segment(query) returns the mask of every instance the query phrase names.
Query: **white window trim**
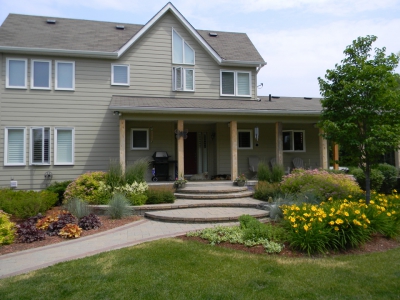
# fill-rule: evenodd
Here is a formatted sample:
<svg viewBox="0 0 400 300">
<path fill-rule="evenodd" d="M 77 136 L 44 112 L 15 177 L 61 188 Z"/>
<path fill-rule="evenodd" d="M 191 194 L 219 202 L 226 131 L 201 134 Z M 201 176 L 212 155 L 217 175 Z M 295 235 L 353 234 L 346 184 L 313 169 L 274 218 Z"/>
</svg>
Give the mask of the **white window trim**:
<svg viewBox="0 0 400 300">
<path fill-rule="evenodd" d="M 252 72 L 248 71 L 227 70 L 226 70 L 220 70 L 220 96 L 241 97 L 252 97 Z M 223 94 L 222 87 L 222 73 L 225 72 L 229 72 L 234 73 L 234 94 Z M 248 95 L 239 95 L 238 92 L 238 85 L 237 74 L 239 73 L 245 73 L 249 74 L 249 90 L 250 94 Z"/>
<path fill-rule="evenodd" d="M 74 165 L 75 155 L 75 128 L 71 127 L 55 127 L 54 130 L 54 165 Z M 58 130 L 71 130 L 72 132 L 72 162 L 68 163 L 69 162 L 58 162 L 58 151 L 57 147 L 58 139 Z"/>
<path fill-rule="evenodd" d="M 131 150 L 149 150 L 149 129 L 147 128 L 131 128 L 131 133 L 130 137 L 131 141 L 130 140 Z M 146 131 L 146 147 L 138 148 L 140 147 L 133 147 L 133 131 Z"/>
<path fill-rule="evenodd" d="M 172 45 L 171 43 L 172 50 L 172 62 L 173 64 L 188 65 L 193 65 L 193 67 L 196 63 L 196 52 L 174 28 L 172 28 Z M 173 60 L 174 58 L 173 52 L 174 50 L 173 46 L 174 44 L 174 40 L 173 35 L 174 37 L 174 32 L 181 38 L 183 42 L 182 45 L 182 53 L 183 57 L 182 58 L 182 62 L 176 62 Z M 185 44 L 194 52 L 193 64 L 184 62 L 185 54 Z"/>
<path fill-rule="evenodd" d="M 55 63 L 55 90 L 59 90 L 74 91 L 75 89 L 75 61 L 64 61 L 56 60 Z M 58 63 L 68 63 L 72 64 L 72 88 L 59 88 L 58 85 Z"/>
<path fill-rule="evenodd" d="M 130 86 L 130 65 L 128 64 L 111 64 L 111 85 L 124 86 Z M 127 67 L 127 83 L 115 83 L 114 80 L 114 66 L 118 66 Z"/>
<path fill-rule="evenodd" d="M 36 126 L 30 128 L 30 136 L 29 155 L 29 165 L 44 165 L 46 166 L 51 164 L 51 128 L 48 126 Z M 48 163 L 46 162 L 39 163 L 33 162 L 33 148 L 32 150 L 33 142 L 33 130 L 36 129 L 45 129 L 48 128 L 49 130 L 49 138 L 48 145 L 49 157 L 49 161 Z"/>
<path fill-rule="evenodd" d="M 4 166 L 25 166 L 26 164 L 26 127 L 5 127 L 4 144 Z M 8 159 L 8 130 L 10 129 L 23 129 L 24 133 L 23 148 L 23 154 L 24 152 L 23 158 L 23 162 L 21 163 L 7 163 Z"/>
<path fill-rule="evenodd" d="M 193 68 L 186 68 L 182 67 L 178 66 L 180 67 L 173 67 L 172 70 L 172 89 L 173 91 L 186 92 L 194 92 L 195 90 L 195 69 Z M 186 71 L 188 70 L 192 70 L 193 72 L 193 89 L 186 89 Z M 182 73 L 181 71 L 182 77 L 182 89 L 176 88 L 176 69 L 178 69 L 178 68 L 182 69 Z"/>
<path fill-rule="evenodd" d="M 303 150 L 294 150 L 294 134 L 291 135 L 291 141 L 292 149 L 290 150 L 283 150 L 283 152 L 306 152 L 306 143 L 305 134 L 305 130 L 282 130 L 282 136 L 284 132 L 293 132 L 291 133 L 298 132 L 302 132 L 303 134 Z"/>
<path fill-rule="evenodd" d="M 31 62 L 31 84 L 30 88 L 33 89 L 50 90 L 51 88 L 51 82 L 52 76 L 51 78 L 52 61 L 50 60 L 46 60 L 32 59 Z M 49 63 L 49 78 L 48 87 L 35 87 L 34 84 L 34 62 L 45 62 Z"/>
<path fill-rule="evenodd" d="M 19 58 L 7 58 L 6 61 L 6 88 L 19 89 L 27 89 L 27 75 L 28 61 L 27 59 Z M 25 70 L 24 79 L 25 85 L 23 86 L 13 86 L 9 84 L 9 61 L 11 60 L 24 61 L 25 63 Z"/>
<path fill-rule="evenodd" d="M 252 150 L 253 148 L 253 130 L 251 129 L 238 129 L 237 132 L 238 136 L 237 147 L 238 150 Z M 240 147 L 239 144 L 239 132 L 249 132 L 250 136 L 250 147 Z"/>
</svg>

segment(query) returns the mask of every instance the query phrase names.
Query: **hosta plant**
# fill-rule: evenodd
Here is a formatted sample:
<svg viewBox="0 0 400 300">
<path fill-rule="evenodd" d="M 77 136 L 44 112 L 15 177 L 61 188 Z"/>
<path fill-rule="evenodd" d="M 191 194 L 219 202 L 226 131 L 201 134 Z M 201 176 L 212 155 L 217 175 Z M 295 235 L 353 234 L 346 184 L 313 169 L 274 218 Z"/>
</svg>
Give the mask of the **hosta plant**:
<svg viewBox="0 0 400 300">
<path fill-rule="evenodd" d="M 101 222 L 99 218 L 99 217 L 92 213 L 88 215 L 81 218 L 80 219 L 78 223 L 78 226 L 84 230 L 88 230 L 100 228 L 101 226 Z"/>
<path fill-rule="evenodd" d="M 59 231 L 58 235 L 64 238 L 76 238 L 80 237 L 82 230 L 78 225 L 74 224 L 67 224 Z"/>
</svg>

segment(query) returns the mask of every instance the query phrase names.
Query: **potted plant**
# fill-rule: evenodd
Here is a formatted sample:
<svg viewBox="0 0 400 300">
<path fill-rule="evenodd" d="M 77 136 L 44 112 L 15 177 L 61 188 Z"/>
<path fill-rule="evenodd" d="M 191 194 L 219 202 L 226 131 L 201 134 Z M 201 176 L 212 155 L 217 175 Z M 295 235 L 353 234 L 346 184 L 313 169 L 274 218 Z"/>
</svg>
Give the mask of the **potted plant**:
<svg viewBox="0 0 400 300">
<path fill-rule="evenodd" d="M 178 178 L 177 177 L 174 183 L 174 187 L 177 189 L 185 187 L 185 185 L 187 182 L 187 180 L 186 180 L 182 177 Z"/>
<path fill-rule="evenodd" d="M 242 174 L 236 178 L 234 182 L 236 184 L 234 185 L 240 186 L 244 186 L 246 184 L 247 180 L 247 179 L 244 174 Z"/>
</svg>

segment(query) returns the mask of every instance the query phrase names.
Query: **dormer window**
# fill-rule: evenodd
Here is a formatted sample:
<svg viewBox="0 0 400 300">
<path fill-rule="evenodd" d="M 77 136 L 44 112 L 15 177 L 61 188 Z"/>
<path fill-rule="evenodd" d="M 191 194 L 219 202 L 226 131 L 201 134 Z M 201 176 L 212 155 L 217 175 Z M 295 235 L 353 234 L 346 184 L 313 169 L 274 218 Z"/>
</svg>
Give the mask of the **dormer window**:
<svg viewBox="0 0 400 300">
<path fill-rule="evenodd" d="M 195 63 L 195 53 L 194 51 L 184 39 L 173 29 L 172 30 L 172 53 L 173 51 L 172 58 L 172 62 L 175 64 L 187 64 L 194 65 Z"/>
</svg>

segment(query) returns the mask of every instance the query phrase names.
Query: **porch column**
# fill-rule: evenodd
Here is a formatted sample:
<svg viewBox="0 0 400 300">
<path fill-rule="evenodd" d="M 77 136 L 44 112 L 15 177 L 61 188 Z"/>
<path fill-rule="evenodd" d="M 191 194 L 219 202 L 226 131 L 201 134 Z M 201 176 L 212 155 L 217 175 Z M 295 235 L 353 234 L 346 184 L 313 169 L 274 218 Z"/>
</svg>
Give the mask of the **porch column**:
<svg viewBox="0 0 400 300">
<path fill-rule="evenodd" d="M 232 181 L 236 179 L 238 175 L 238 168 L 237 143 L 238 143 L 237 138 L 238 135 L 237 130 L 237 121 L 231 121 L 230 123 L 230 127 L 231 155 L 231 179 Z"/>
<path fill-rule="evenodd" d="M 395 167 L 398 168 L 400 167 L 400 150 L 396 150 L 394 153 L 395 157 Z"/>
<path fill-rule="evenodd" d="M 320 168 L 324 169 L 328 169 L 328 161 L 327 140 L 323 138 L 322 133 L 323 135 L 323 130 L 321 129 L 319 129 L 319 140 L 320 158 Z"/>
<path fill-rule="evenodd" d="M 126 163 L 126 123 L 125 119 L 120 119 L 119 122 L 119 159 L 123 173 L 124 171 L 125 173 Z"/>
<path fill-rule="evenodd" d="M 183 177 L 184 177 L 184 139 L 182 136 L 177 139 L 177 148 L 178 154 L 177 158 L 178 162 L 178 178 Z M 184 130 L 184 124 L 183 120 L 178 120 L 177 125 L 177 130 L 181 132 Z"/>
<path fill-rule="evenodd" d="M 339 164 L 337 162 L 339 159 L 339 145 L 335 143 L 333 143 L 333 154 L 334 166 L 333 164 L 334 170 L 338 170 L 339 168 Z"/>
<path fill-rule="evenodd" d="M 276 132 L 276 163 L 283 166 L 283 149 L 282 130 L 282 123 L 280 122 L 276 122 L 275 126 Z"/>
</svg>

